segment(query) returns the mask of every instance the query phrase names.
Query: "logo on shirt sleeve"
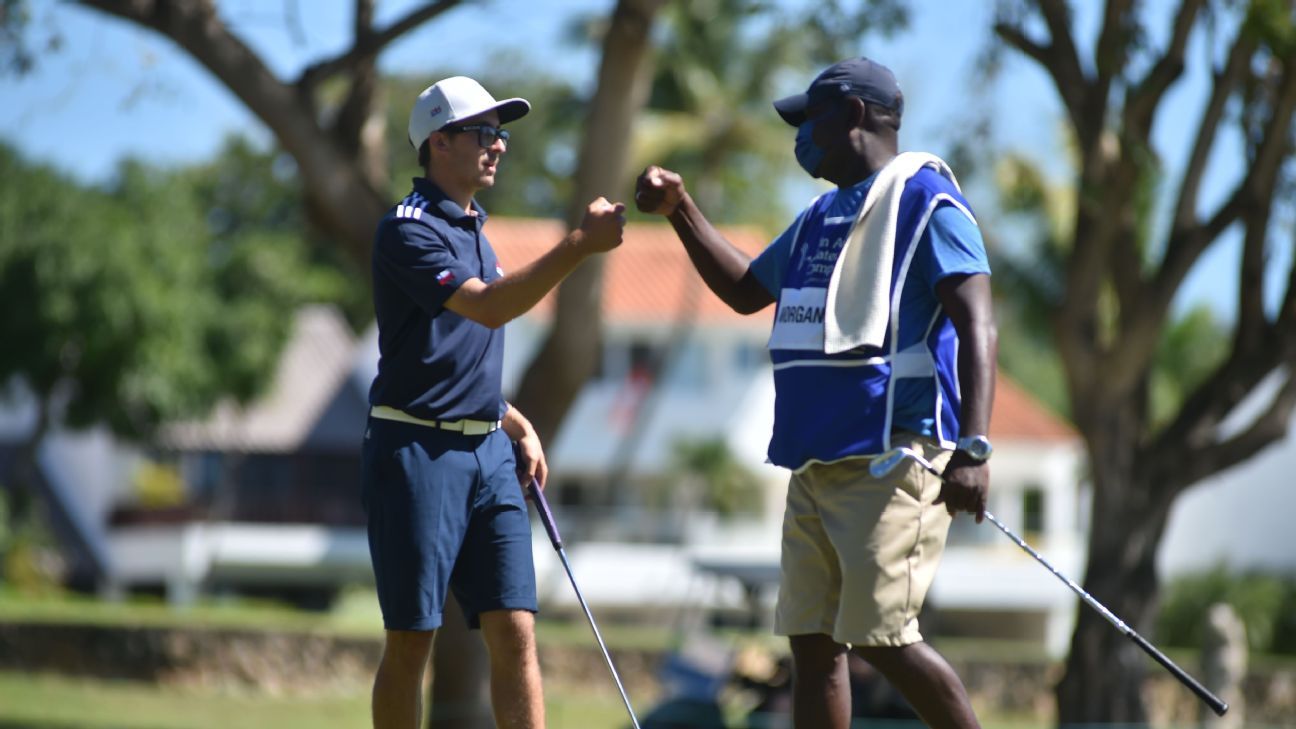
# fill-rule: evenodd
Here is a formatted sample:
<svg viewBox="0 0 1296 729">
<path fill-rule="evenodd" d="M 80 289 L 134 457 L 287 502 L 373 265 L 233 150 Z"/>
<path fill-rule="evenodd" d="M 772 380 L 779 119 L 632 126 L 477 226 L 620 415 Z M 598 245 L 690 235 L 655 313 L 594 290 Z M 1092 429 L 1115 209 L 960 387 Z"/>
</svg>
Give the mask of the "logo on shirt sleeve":
<svg viewBox="0 0 1296 729">
<path fill-rule="evenodd" d="M 454 273 L 448 269 L 437 274 L 436 279 L 437 283 L 442 286 L 447 286 L 453 284 L 456 279 Z"/>
</svg>

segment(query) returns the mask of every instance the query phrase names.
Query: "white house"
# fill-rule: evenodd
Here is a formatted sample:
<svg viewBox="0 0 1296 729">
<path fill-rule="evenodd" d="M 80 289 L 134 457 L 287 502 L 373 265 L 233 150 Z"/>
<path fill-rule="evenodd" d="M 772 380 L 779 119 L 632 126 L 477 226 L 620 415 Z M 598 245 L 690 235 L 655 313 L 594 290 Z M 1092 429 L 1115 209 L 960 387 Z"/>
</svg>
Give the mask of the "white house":
<svg viewBox="0 0 1296 729">
<path fill-rule="evenodd" d="M 1258 570 L 1291 574 L 1296 572 L 1296 532 L 1289 523 L 1289 515 L 1296 511 L 1296 490 L 1290 482 L 1296 469 L 1296 416 L 1288 425 L 1288 437 L 1270 446 L 1242 464 L 1213 476 L 1195 485 L 1177 501 L 1171 512 L 1158 556 L 1158 570 L 1166 577 L 1222 566 L 1234 571 Z M 1270 378 L 1241 404 L 1231 422 L 1226 422 L 1222 430 L 1226 436 L 1242 427 L 1267 405 L 1276 392 L 1277 379 Z"/>
</svg>

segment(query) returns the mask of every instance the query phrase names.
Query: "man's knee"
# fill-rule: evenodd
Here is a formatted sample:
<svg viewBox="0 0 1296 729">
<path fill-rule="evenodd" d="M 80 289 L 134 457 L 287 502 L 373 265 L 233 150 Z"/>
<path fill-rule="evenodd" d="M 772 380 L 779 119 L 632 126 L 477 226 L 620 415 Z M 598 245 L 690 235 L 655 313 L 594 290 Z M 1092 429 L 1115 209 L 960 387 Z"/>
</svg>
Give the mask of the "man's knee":
<svg viewBox="0 0 1296 729">
<path fill-rule="evenodd" d="M 833 640 L 830 636 L 823 634 L 790 635 L 789 640 L 796 673 L 799 677 L 806 678 L 827 676 L 835 674 L 845 666 L 848 647 Z"/>
<path fill-rule="evenodd" d="M 430 656 L 433 640 L 435 635 L 435 631 L 417 631 L 387 630 L 383 658 L 384 663 L 392 664 L 410 668 L 420 668 L 427 663 Z"/>
<path fill-rule="evenodd" d="M 524 610 L 498 610 L 482 613 L 480 619 L 483 638 L 493 659 L 501 658 L 511 660 L 535 656 L 535 619 L 531 612 Z"/>
<path fill-rule="evenodd" d="M 880 664 L 893 664 L 903 660 L 907 653 L 912 653 L 916 644 L 901 646 L 893 646 L 881 645 L 875 646 L 859 645 L 853 646 L 854 652 L 866 661 L 876 666 Z"/>
</svg>

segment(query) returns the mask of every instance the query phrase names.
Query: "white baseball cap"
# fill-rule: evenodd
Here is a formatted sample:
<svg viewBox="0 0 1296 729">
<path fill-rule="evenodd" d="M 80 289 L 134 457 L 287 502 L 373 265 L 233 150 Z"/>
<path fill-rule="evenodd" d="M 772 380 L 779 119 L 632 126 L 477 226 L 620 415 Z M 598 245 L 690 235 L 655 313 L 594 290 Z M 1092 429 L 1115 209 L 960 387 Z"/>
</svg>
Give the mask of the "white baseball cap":
<svg viewBox="0 0 1296 729">
<path fill-rule="evenodd" d="M 414 148 L 418 149 L 431 133 L 447 125 L 493 110 L 498 110 L 501 125 L 525 116 L 530 110 L 530 103 L 521 98 L 512 98 L 498 101 L 475 80 L 464 76 L 456 76 L 441 80 L 426 89 L 418 96 L 412 109 L 408 128 L 409 140 Z"/>
</svg>

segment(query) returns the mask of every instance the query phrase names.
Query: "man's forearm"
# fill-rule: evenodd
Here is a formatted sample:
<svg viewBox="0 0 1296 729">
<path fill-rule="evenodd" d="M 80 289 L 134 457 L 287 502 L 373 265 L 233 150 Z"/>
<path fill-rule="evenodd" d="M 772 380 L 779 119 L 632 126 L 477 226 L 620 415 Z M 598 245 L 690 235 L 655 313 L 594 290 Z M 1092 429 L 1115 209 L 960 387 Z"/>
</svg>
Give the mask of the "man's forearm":
<svg viewBox="0 0 1296 729">
<path fill-rule="evenodd" d="M 705 217 L 689 195 L 685 194 L 677 208 L 667 217 L 684 246 L 696 270 L 710 289 L 724 302 L 739 313 L 752 313 L 768 305 L 774 299 L 749 273 L 751 258 L 721 235 Z"/>
<path fill-rule="evenodd" d="M 519 410 L 510 403 L 506 403 L 507 408 L 501 420 L 501 427 L 512 441 L 518 441 L 529 435 L 534 434 L 534 430 L 530 422 L 521 414 Z"/>
<path fill-rule="evenodd" d="M 591 254 L 578 243 L 584 232 L 578 229 L 571 232 L 555 246 L 535 260 L 516 271 L 487 284 L 481 284 L 470 290 L 466 283 L 447 304 L 449 308 L 488 327 L 497 328 L 526 313 Z"/>
<path fill-rule="evenodd" d="M 959 341 L 958 372 L 961 397 L 960 420 L 960 432 L 964 435 L 983 435 L 988 433 L 990 417 L 994 398 L 997 351 L 997 333 L 992 322 L 973 320 L 966 333 L 960 333 Z"/>
</svg>

